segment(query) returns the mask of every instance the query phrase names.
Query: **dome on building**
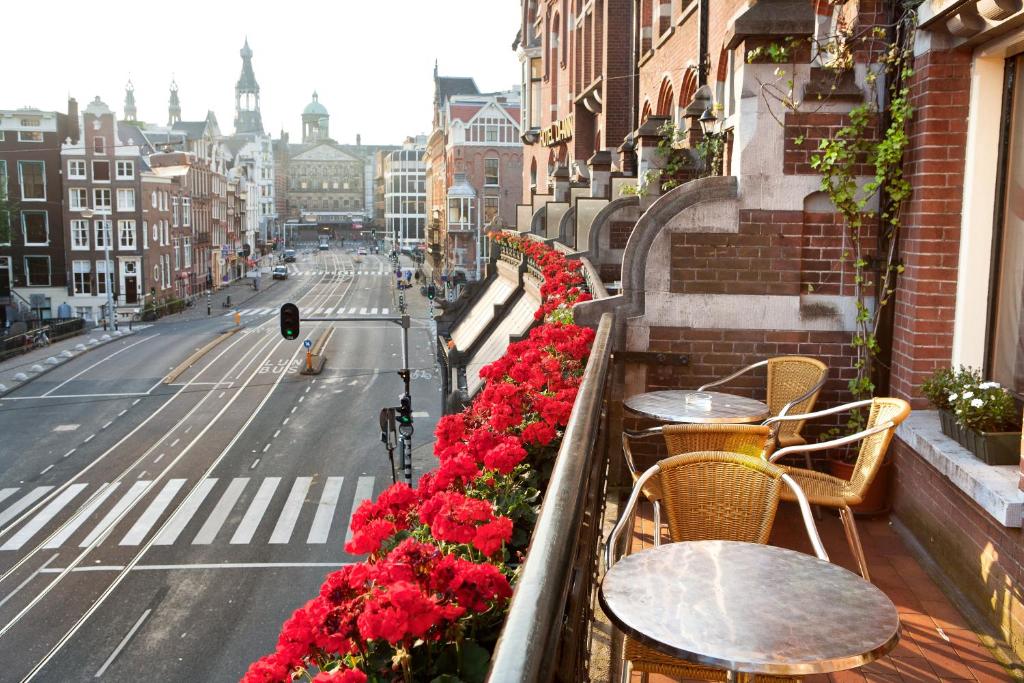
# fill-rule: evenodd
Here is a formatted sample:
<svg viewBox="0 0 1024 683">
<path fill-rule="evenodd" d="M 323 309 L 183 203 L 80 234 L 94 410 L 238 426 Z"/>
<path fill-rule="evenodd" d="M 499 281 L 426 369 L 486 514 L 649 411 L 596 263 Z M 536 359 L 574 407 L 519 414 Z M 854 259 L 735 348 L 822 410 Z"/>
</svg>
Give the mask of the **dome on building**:
<svg viewBox="0 0 1024 683">
<path fill-rule="evenodd" d="M 303 111 L 303 115 L 328 115 L 328 111 L 326 109 L 318 100 L 318 95 L 316 91 L 314 91 L 312 97 L 312 101 L 307 105 Z"/>
</svg>

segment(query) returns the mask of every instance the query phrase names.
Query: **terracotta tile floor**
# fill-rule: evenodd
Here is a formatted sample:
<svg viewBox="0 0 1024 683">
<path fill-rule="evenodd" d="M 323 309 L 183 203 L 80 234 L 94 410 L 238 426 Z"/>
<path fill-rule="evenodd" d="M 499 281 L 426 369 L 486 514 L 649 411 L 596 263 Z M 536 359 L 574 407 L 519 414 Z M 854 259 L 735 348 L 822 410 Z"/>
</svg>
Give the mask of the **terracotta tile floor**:
<svg viewBox="0 0 1024 683">
<path fill-rule="evenodd" d="M 903 637 L 896 649 L 883 659 L 856 670 L 806 677 L 806 681 L 817 683 L 847 683 L 948 682 L 973 681 L 983 683 L 1022 680 L 1024 670 L 1012 674 L 997 661 L 958 611 L 910 554 L 890 525 L 886 516 L 874 518 L 858 518 L 857 522 L 873 582 L 889 596 L 901 616 Z M 778 512 L 771 543 L 810 553 L 811 547 L 795 507 L 783 504 Z M 818 526 L 824 545 L 832 561 L 854 571 L 856 565 L 848 548 L 839 518 L 826 510 Z M 652 524 L 649 505 L 641 505 L 633 538 L 634 552 L 652 544 Z M 650 683 L 666 683 L 674 679 L 651 674 Z M 634 673 L 631 681 L 638 682 L 641 675 Z"/>
</svg>

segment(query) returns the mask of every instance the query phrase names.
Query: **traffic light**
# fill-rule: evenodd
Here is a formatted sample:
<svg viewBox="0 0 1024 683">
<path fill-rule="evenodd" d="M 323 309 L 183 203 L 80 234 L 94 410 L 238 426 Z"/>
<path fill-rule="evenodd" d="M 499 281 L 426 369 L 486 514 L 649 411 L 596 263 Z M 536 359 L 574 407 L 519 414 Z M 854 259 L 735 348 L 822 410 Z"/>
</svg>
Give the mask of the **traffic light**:
<svg viewBox="0 0 1024 683">
<path fill-rule="evenodd" d="M 300 328 L 300 319 L 298 307 L 292 303 L 286 303 L 281 306 L 280 313 L 280 325 L 282 337 L 287 340 L 294 340 L 299 336 Z"/>
<path fill-rule="evenodd" d="M 396 412 L 396 419 L 399 425 L 411 425 L 413 421 L 411 397 L 409 394 L 402 394 L 400 398 L 400 405 Z"/>
<path fill-rule="evenodd" d="M 436 289 L 435 285 L 431 284 L 427 286 L 427 298 L 432 301 L 435 299 L 436 293 Z"/>
</svg>

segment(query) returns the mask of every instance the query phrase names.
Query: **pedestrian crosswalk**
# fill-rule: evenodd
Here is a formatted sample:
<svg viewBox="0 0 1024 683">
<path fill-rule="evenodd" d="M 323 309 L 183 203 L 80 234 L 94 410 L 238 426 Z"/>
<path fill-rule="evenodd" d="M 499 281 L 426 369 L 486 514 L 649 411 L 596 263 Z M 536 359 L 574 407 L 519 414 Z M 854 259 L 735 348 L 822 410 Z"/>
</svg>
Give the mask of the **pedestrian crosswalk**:
<svg viewBox="0 0 1024 683">
<path fill-rule="evenodd" d="M 179 543 L 197 546 L 302 543 L 316 545 L 349 540 L 351 515 L 361 502 L 372 497 L 377 483 L 374 476 L 299 476 L 290 482 L 281 477 L 266 477 L 258 481 L 243 476 L 230 479 L 207 478 L 192 482 L 178 477 L 160 483 L 147 480 L 94 484 L 78 483 L 66 487 L 19 523 L 12 534 L 0 545 L 0 551 L 13 551 L 42 542 L 45 549 L 99 545 L 140 546 L 152 538 L 154 546 L 171 546 Z M 16 487 L 0 489 L 0 501 L 9 503 L 0 513 L 1 525 L 15 519 L 54 489 L 52 485 L 23 489 Z"/>
<path fill-rule="evenodd" d="M 392 276 L 392 271 L 384 269 L 329 270 L 309 270 L 289 269 L 289 276 L 295 277 L 302 276 L 324 276 L 328 275 L 343 276 L 361 275 L 370 276 Z"/>
<path fill-rule="evenodd" d="M 390 315 L 390 308 L 384 307 L 370 307 L 324 306 L 300 307 L 300 315 L 310 317 L 344 316 L 361 315 Z M 238 309 L 238 313 L 243 317 L 276 314 L 280 311 L 278 307 L 266 307 L 264 308 Z M 234 310 L 223 317 L 229 317 L 235 315 Z"/>
</svg>

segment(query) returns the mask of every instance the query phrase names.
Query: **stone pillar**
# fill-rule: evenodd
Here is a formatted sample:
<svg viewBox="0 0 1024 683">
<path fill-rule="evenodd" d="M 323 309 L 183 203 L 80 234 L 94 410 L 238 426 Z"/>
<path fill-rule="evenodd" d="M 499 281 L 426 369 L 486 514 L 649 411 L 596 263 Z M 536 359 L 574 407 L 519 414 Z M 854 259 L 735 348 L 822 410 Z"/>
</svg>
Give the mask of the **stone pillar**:
<svg viewBox="0 0 1024 683">
<path fill-rule="evenodd" d="M 650 171 L 658 171 L 664 166 L 664 158 L 657 147 L 663 136 L 661 129 L 669 119 L 662 117 L 650 117 L 636 132 L 638 164 L 638 178 L 640 183 L 644 183 L 646 174 Z M 659 195 L 661 184 L 659 178 L 652 177 L 646 181 L 647 197 L 655 197 Z"/>
<path fill-rule="evenodd" d="M 637 167 L 636 148 L 633 139 L 633 135 L 631 134 L 626 137 L 624 141 L 617 149 L 619 157 L 618 171 L 624 176 L 631 177 L 635 177 L 637 172 Z"/>
<path fill-rule="evenodd" d="M 570 176 L 568 168 L 564 165 L 560 165 L 553 173 L 552 178 L 553 202 L 567 202 L 569 198 Z"/>
<path fill-rule="evenodd" d="M 612 153 L 608 150 L 601 150 L 593 154 L 587 162 L 590 170 L 591 180 L 591 197 L 598 198 L 610 198 L 610 180 L 612 157 Z"/>
</svg>

